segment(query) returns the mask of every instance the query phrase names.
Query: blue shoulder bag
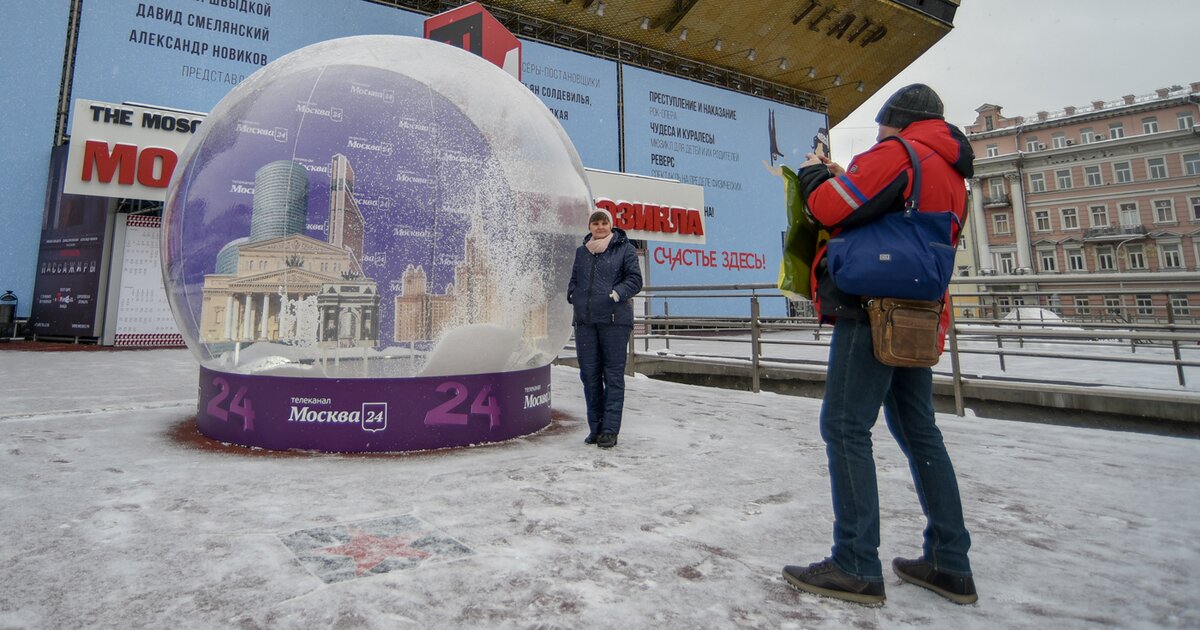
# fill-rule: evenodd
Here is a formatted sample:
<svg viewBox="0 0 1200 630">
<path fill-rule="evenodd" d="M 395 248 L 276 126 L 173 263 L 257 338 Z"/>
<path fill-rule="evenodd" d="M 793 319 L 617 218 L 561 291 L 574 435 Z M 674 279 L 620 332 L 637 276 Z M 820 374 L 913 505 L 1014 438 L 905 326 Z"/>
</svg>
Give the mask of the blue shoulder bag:
<svg viewBox="0 0 1200 630">
<path fill-rule="evenodd" d="M 891 136 L 905 147 L 913 168 L 912 193 L 905 201 L 902 211 L 891 212 L 868 224 L 843 231 L 829 241 L 826 255 L 829 272 L 837 288 L 850 295 L 935 301 L 943 298 L 953 273 L 956 246 L 952 237 L 954 225 L 961 225 L 959 217 L 952 211 L 920 211 L 921 164 L 910 144 L 902 138 Z"/>
</svg>

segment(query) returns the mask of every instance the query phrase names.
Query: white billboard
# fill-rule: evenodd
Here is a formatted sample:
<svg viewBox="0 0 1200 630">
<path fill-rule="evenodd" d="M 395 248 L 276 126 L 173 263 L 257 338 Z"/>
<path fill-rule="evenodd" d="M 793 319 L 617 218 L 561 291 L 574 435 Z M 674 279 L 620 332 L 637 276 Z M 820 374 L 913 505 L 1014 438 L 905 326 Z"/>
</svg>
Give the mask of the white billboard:
<svg viewBox="0 0 1200 630">
<path fill-rule="evenodd" d="M 64 192 L 70 194 L 163 201 L 166 197 L 167 187 L 182 152 L 204 118 L 204 114 L 125 104 L 115 104 L 76 98 L 71 131 Z"/>
</svg>

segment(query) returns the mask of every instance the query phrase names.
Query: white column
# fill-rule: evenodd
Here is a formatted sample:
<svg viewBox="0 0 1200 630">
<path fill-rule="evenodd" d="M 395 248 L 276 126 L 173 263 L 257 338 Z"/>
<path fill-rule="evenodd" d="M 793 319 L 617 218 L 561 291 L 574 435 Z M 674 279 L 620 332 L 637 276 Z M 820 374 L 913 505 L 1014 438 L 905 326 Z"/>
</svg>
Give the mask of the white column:
<svg viewBox="0 0 1200 630">
<path fill-rule="evenodd" d="M 1024 200 L 1022 176 L 1018 173 L 1007 175 L 1010 185 L 1010 192 L 1014 217 L 1014 227 L 1016 231 L 1017 251 L 1017 267 L 1032 269 L 1028 224 Z"/>
<path fill-rule="evenodd" d="M 244 296 L 243 313 L 243 319 L 241 328 L 239 332 L 239 339 L 248 339 L 252 338 L 252 295 L 248 293 Z"/>
<path fill-rule="evenodd" d="M 231 292 L 226 299 L 224 330 L 224 339 L 229 340 L 233 338 L 233 322 L 236 315 L 234 307 L 235 307 L 235 303 Z"/>
<path fill-rule="evenodd" d="M 968 220 L 973 238 L 973 245 L 975 249 L 976 260 L 979 270 L 994 269 L 993 261 L 990 256 L 990 246 L 988 240 L 987 220 L 984 209 L 984 193 L 981 180 L 975 177 L 972 181 L 972 209 Z"/>
<path fill-rule="evenodd" d="M 263 293 L 260 330 L 261 333 L 260 338 L 264 340 L 269 340 L 269 324 L 270 302 L 270 293 Z"/>
</svg>

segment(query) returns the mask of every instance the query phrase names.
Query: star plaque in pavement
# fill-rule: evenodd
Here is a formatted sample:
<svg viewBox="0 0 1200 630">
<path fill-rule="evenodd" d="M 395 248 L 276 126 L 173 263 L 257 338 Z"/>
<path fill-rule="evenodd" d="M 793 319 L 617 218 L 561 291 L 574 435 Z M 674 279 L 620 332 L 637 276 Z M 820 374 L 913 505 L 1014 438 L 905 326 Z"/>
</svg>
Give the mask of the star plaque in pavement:
<svg viewBox="0 0 1200 630">
<path fill-rule="evenodd" d="M 332 583 L 400 570 L 413 569 L 432 563 L 448 561 L 473 554 L 471 549 L 415 516 L 407 514 L 306 529 L 280 535 L 280 540 L 306 569 L 325 582 Z"/>
<path fill-rule="evenodd" d="M 408 534 L 393 536 L 383 536 L 373 535 L 352 527 L 350 531 L 352 539 L 346 543 L 314 550 L 322 554 L 348 556 L 354 558 L 356 575 L 360 576 L 369 571 L 382 562 L 390 558 L 411 558 L 419 561 L 430 557 L 432 553 L 411 547 L 416 536 Z"/>
</svg>

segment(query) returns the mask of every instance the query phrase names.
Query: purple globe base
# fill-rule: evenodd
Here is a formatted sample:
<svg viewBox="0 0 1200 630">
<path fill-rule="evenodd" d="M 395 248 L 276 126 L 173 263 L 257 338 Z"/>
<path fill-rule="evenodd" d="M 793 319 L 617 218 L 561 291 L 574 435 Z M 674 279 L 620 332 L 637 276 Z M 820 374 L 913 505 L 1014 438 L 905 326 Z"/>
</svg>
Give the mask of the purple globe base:
<svg viewBox="0 0 1200 630">
<path fill-rule="evenodd" d="M 550 365 L 526 370 L 484 374 L 394 378 L 314 378 L 245 374 L 217 371 L 201 366 L 197 423 L 200 432 L 211 439 L 244 446 L 276 450 L 297 450 L 331 452 L 403 452 L 468 446 L 503 441 L 540 431 L 550 424 Z"/>
</svg>

